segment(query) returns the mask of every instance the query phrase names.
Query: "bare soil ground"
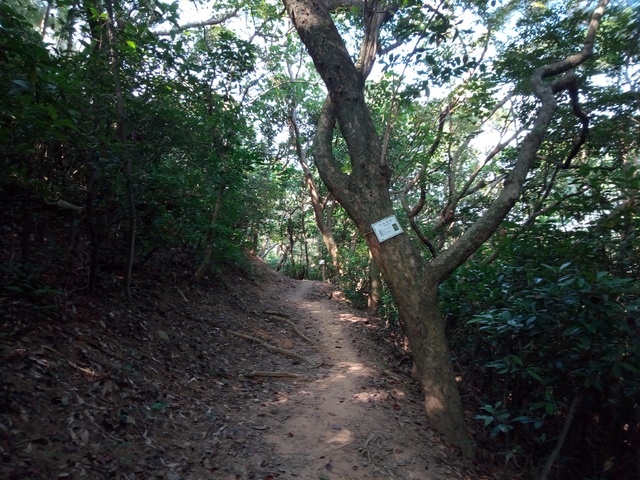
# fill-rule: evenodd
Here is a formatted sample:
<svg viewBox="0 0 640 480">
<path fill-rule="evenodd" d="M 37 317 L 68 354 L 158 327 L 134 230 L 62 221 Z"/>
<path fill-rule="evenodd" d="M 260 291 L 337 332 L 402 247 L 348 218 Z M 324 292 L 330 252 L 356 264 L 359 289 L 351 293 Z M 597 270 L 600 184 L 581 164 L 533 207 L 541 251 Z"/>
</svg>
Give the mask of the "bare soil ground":
<svg viewBox="0 0 640 480">
<path fill-rule="evenodd" d="M 167 285 L 166 279 L 149 280 L 130 303 L 114 295 L 78 296 L 42 315 L 14 297 L 0 296 L 0 479 L 11 479 L 304 479 L 314 480 L 407 479 L 441 480 L 478 478 L 426 423 L 419 389 L 362 312 L 352 309 L 335 288 L 325 283 L 291 280 L 276 273 L 254 258 L 249 275 L 234 269 L 199 287 Z"/>
</svg>

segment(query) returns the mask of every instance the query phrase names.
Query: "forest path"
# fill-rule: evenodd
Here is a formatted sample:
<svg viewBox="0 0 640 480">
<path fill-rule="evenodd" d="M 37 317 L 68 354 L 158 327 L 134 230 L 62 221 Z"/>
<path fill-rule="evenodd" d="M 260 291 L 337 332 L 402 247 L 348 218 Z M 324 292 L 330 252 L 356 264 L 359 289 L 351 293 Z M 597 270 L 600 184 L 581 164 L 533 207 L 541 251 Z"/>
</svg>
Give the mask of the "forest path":
<svg viewBox="0 0 640 480">
<path fill-rule="evenodd" d="M 387 341 L 391 332 L 383 332 L 368 323 L 364 313 L 353 308 L 336 287 L 322 282 L 292 280 L 274 271 L 256 257 L 248 270 L 230 269 L 195 288 L 166 284 L 150 276 L 132 301 L 124 301 L 106 291 L 73 297 L 66 319 L 35 322 L 26 310 L 11 310 L 0 332 L 0 478 L 28 479 L 75 478 L 138 480 L 464 480 L 484 478 L 467 473 L 470 468 L 429 429 L 424 414 L 420 387 L 407 375 L 406 357 L 391 349 Z M 25 333 L 11 334 L 17 328 Z"/>
<path fill-rule="evenodd" d="M 384 360 L 375 356 L 377 347 L 372 340 L 357 334 L 356 325 L 365 328 L 366 320 L 363 313 L 329 297 L 326 284 L 310 281 L 294 282 L 291 289 L 276 288 L 272 293 L 299 323 L 301 318 L 305 334 L 315 340 L 314 348 L 322 362 L 315 379 L 283 395 L 269 406 L 263 439 L 271 450 L 270 464 L 278 466 L 282 478 L 298 478 L 313 480 L 408 479 L 454 479 L 463 477 L 446 461 L 450 454 L 424 425 L 421 403 L 410 380 L 405 376 L 394 373 L 384 366 Z"/>
</svg>

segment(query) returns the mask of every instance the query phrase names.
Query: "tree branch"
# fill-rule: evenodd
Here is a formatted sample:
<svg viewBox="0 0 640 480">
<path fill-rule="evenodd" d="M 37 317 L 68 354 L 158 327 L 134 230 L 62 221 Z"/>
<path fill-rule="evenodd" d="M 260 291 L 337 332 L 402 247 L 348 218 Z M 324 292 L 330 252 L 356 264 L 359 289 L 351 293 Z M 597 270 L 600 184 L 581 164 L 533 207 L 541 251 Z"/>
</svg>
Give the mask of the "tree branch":
<svg viewBox="0 0 640 480">
<path fill-rule="evenodd" d="M 579 152 L 584 143 L 586 142 L 589 130 L 589 118 L 581 109 L 579 103 L 577 82 L 573 82 L 568 88 L 568 91 L 574 115 L 581 121 L 581 130 L 579 138 L 578 138 L 564 163 L 563 167 L 564 169 L 569 168 L 573 159 Z"/>
<path fill-rule="evenodd" d="M 555 446 L 544 467 L 539 480 L 546 480 L 548 477 L 552 467 L 555 462 L 566 439 L 569 430 L 572 424 L 578 407 L 585 395 L 581 393 L 574 398 L 568 412 L 561 432 Z"/>
<path fill-rule="evenodd" d="M 423 179 L 430 159 L 434 156 L 440 144 L 442 139 L 445 122 L 451 112 L 452 106 L 450 102 L 440 113 L 439 117 L 437 130 L 435 138 L 433 142 L 425 155 L 425 159 L 422 163 L 420 170 L 411 181 L 408 182 L 403 191 L 404 195 L 419 182 Z M 415 217 L 419 212 L 418 210 L 414 215 Z"/>
<path fill-rule="evenodd" d="M 199 28 L 208 26 L 212 26 L 221 24 L 237 15 L 238 9 L 232 11 L 222 15 L 218 17 L 212 17 L 206 20 L 196 21 L 181 25 L 179 25 L 169 29 L 157 31 L 154 33 L 158 36 L 167 36 L 179 33 L 192 28 Z"/>
<path fill-rule="evenodd" d="M 398 7 L 391 8 L 381 7 L 379 0 L 373 0 L 370 2 L 364 1 L 363 11 L 364 36 L 361 47 L 358 61 L 356 63 L 356 67 L 364 77 L 366 79 L 371 72 L 379 49 L 379 35 L 380 29 L 384 23 L 389 21 L 393 16 Z"/>
<path fill-rule="evenodd" d="M 332 145 L 334 128 L 336 122 L 333 111 L 331 100 L 327 97 L 319 115 L 316 134 L 314 141 L 314 159 L 321 177 L 326 186 L 333 194 L 337 201 L 341 203 L 341 199 L 337 197 L 346 189 L 349 176 L 342 171 L 333 153 Z"/>
<path fill-rule="evenodd" d="M 421 187 L 421 196 L 418 205 L 411 210 L 406 198 L 406 191 L 403 191 L 401 195 L 401 202 L 409 220 L 410 225 L 420 240 L 429 250 L 434 259 L 437 255 L 437 251 L 433 243 L 424 233 L 417 223 L 416 219 L 417 212 L 419 212 L 423 205 L 426 197 L 426 191 L 423 185 Z"/>
<path fill-rule="evenodd" d="M 557 102 L 554 94 L 568 87 L 575 78 L 574 73 L 567 73 L 587 60 L 592 56 L 595 35 L 608 0 L 601 0 L 593 13 L 581 51 L 562 60 L 539 68 L 533 74 L 531 80 L 532 90 L 542 103 L 531 128 L 523 141 L 515 165 L 505 180 L 503 189 L 485 212 L 453 245 L 443 252 L 430 263 L 435 279 L 439 283 L 445 280 L 451 273 L 477 250 L 497 229 L 519 198 L 524 181 L 536 158 L 538 151 L 544 140 L 557 106 Z M 551 83 L 545 82 L 544 79 L 559 74 L 565 74 Z"/>
</svg>

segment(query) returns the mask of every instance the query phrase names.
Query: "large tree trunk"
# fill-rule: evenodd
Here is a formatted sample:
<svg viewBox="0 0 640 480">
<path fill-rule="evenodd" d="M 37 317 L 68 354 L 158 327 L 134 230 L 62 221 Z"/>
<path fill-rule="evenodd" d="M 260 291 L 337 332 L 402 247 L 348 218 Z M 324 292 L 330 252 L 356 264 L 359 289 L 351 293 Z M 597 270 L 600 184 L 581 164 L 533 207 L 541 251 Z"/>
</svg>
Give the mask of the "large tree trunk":
<svg viewBox="0 0 640 480">
<path fill-rule="evenodd" d="M 412 357 L 416 368 L 415 374 L 423 389 L 425 410 L 432 425 L 443 434 L 448 441 L 459 446 L 465 456 L 471 456 L 473 452 L 472 440 L 468 434 L 458 387 L 451 360 L 445 332 L 445 324 L 439 312 L 437 300 L 437 286 L 427 283 L 426 288 L 420 289 L 420 285 L 413 285 L 413 291 L 404 291 L 402 286 L 394 288 L 393 294 L 401 314 L 404 331 L 410 340 Z"/>
<path fill-rule="evenodd" d="M 372 230 L 371 224 L 392 215 L 394 211 L 389 191 L 390 170 L 372 118 L 364 98 L 364 82 L 375 56 L 371 52 L 377 41 L 377 30 L 389 12 L 376 0 L 364 3 L 365 44 L 359 62 L 354 64 L 323 0 L 283 0 L 285 7 L 327 88 L 329 93 L 319 117 L 315 142 L 315 160 L 322 179 L 365 237 L 374 260 L 379 266 L 397 304 L 425 395 L 425 409 L 433 427 L 443 433 L 449 441 L 459 446 L 466 456 L 474 452 L 466 430 L 462 406 L 448 350 L 443 321 L 438 311 L 437 287 L 492 235 L 518 199 L 523 183 L 546 133 L 557 105 L 555 96 L 577 80 L 570 71 L 591 56 L 595 32 L 607 1 L 602 0 L 593 16 L 582 51 L 559 62 L 539 68 L 532 77 L 532 88 L 542 103 L 532 128 L 523 141 L 515 166 L 505 180 L 503 188 L 492 204 L 472 227 L 450 247 L 428 263 L 406 233 L 380 243 Z M 351 162 L 351 174 L 344 173 L 333 155 L 332 143 L 336 121 L 347 144 Z M 554 81 L 544 80 L 557 75 Z"/>
<path fill-rule="evenodd" d="M 360 218 L 355 221 L 361 231 L 368 233 L 366 237 L 373 259 L 378 265 L 398 307 L 404 331 L 409 341 L 418 379 L 424 391 L 424 406 L 431 425 L 445 436 L 448 441 L 460 447 L 466 456 L 472 456 L 473 449 L 466 427 L 461 400 L 450 357 L 445 332 L 445 325 L 438 310 L 437 297 L 438 280 L 408 235 L 400 235 L 380 244 L 371 230 L 371 224 L 392 214 L 392 210 L 383 198 L 367 204 L 359 202 L 356 194 L 355 201 L 346 208 L 352 217 Z"/>
</svg>

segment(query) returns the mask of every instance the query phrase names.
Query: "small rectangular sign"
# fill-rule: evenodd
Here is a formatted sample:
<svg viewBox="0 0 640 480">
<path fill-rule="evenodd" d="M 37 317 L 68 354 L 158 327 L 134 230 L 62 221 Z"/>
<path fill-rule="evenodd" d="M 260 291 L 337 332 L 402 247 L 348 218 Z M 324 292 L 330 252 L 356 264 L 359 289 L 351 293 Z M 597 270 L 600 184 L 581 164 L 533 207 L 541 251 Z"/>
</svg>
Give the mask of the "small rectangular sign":
<svg viewBox="0 0 640 480">
<path fill-rule="evenodd" d="M 393 215 L 372 224 L 373 231 L 378 239 L 381 243 L 402 233 L 403 231 L 395 215 Z"/>
</svg>

